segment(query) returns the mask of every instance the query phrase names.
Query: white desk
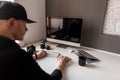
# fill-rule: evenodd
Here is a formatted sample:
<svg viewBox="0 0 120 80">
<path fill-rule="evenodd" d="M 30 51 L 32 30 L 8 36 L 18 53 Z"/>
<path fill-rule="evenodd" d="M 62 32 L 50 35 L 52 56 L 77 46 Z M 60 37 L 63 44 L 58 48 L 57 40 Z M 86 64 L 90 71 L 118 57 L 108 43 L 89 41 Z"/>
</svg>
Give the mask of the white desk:
<svg viewBox="0 0 120 80">
<path fill-rule="evenodd" d="M 108 52 L 95 49 L 84 47 L 82 47 L 83 49 L 84 50 L 90 54 L 100 59 L 100 62 L 88 64 L 84 67 L 83 66 L 79 66 L 78 63 L 78 58 L 75 54 L 71 53 L 68 52 L 69 49 L 72 49 L 70 48 L 64 49 L 56 47 L 54 44 L 51 44 L 51 47 L 54 49 L 51 51 L 57 51 L 61 53 L 63 55 L 65 55 L 71 58 L 72 60 L 71 64 L 68 64 L 68 65 L 65 69 L 64 71 L 62 80 L 120 80 L 120 55 L 113 53 Z M 39 65 L 40 65 L 42 69 L 49 73 L 50 73 L 56 68 L 57 62 L 57 58 L 51 56 L 47 56 L 46 58 L 41 59 L 37 61 Z M 41 49 L 40 48 L 40 43 L 36 43 L 33 45 L 37 46 L 37 50 Z"/>
</svg>

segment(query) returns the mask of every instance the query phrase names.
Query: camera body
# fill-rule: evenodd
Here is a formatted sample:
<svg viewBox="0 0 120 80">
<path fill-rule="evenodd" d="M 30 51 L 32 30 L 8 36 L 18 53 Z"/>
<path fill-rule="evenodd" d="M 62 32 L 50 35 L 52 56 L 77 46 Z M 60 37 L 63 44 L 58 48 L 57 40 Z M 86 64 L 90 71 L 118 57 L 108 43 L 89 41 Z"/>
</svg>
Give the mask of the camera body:
<svg viewBox="0 0 120 80">
<path fill-rule="evenodd" d="M 27 53 L 31 54 L 32 55 L 35 53 L 36 49 L 37 48 L 33 45 L 29 45 L 31 46 L 27 46 Z"/>
</svg>

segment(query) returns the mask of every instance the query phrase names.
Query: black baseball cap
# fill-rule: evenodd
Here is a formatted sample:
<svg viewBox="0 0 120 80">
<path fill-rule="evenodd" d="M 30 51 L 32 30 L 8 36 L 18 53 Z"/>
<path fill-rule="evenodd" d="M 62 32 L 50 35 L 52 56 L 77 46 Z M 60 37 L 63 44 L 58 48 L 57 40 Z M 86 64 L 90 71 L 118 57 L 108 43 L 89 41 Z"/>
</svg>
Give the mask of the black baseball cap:
<svg viewBox="0 0 120 80">
<path fill-rule="evenodd" d="M 35 23 L 37 22 L 30 19 L 28 19 L 27 14 L 25 8 L 21 5 L 17 3 L 13 2 L 5 1 L 0 1 L 0 19 L 2 20 L 6 20 L 10 18 L 14 18 L 19 20 L 23 20 L 27 22 L 28 23 Z"/>
</svg>

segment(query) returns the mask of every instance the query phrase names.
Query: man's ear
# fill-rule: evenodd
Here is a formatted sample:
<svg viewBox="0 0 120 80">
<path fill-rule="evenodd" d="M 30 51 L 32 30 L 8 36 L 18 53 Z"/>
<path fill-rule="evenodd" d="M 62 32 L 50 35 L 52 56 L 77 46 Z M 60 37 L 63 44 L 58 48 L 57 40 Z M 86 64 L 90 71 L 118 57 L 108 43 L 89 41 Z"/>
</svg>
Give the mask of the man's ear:
<svg viewBox="0 0 120 80">
<path fill-rule="evenodd" d="M 14 18 L 10 18 L 9 20 L 8 18 L 7 24 L 10 26 L 14 26 L 14 23 L 15 19 Z"/>
</svg>

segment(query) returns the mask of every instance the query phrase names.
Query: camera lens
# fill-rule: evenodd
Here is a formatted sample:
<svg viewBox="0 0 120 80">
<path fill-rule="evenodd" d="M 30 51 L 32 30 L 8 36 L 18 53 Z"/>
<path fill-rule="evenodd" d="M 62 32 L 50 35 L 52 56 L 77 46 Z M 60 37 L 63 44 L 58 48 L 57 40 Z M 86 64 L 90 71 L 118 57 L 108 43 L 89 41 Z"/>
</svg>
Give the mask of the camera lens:
<svg viewBox="0 0 120 80">
<path fill-rule="evenodd" d="M 81 66 L 85 66 L 86 64 L 86 60 L 83 56 L 79 56 L 79 59 L 78 64 Z"/>
<path fill-rule="evenodd" d="M 40 49 L 45 49 L 45 42 L 41 42 L 40 47 L 42 48 Z"/>
</svg>

